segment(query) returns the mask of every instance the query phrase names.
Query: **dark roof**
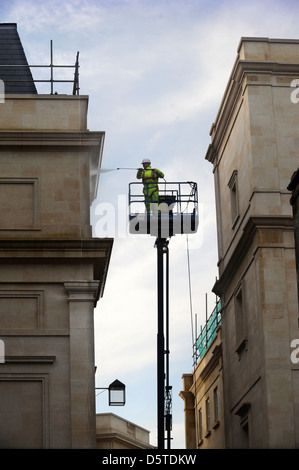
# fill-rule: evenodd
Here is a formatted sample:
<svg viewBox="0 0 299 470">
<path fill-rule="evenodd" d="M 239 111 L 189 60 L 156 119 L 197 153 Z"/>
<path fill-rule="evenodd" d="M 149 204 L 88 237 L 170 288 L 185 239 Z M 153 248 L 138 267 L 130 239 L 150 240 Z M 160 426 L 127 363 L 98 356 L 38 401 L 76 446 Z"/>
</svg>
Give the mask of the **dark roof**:
<svg viewBox="0 0 299 470">
<path fill-rule="evenodd" d="M 27 60 L 18 33 L 16 23 L 0 23 L 0 79 L 3 79 L 6 94 L 36 94 L 37 92 Z M 10 65 L 10 67 L 2 67 L 6 65 Z"/>
</svg>

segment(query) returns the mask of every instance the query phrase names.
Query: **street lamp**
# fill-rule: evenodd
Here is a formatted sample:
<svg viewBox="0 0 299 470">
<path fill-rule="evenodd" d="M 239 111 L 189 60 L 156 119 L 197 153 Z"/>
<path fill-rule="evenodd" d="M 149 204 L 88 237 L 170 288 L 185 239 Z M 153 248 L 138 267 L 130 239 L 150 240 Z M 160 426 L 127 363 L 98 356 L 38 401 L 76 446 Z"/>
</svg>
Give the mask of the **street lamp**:
<svg viewBox="0 0 299 470">
<path fill-rule="evenodd" d="M 109 398 L 109 406 L 124 406 L 125 404 L 125 386 L 123 383 L 116 379 L 113 383 L 110 384 L 108 388 Z"/>
<path fill-rule="evenodd" d="M 115 381 L 110 384 L 108 388 L 98 387 L 95 389 L 108 390 L 108 394 L 109 406 L 124 406 L 125 404 L 125 385 L 117 379 Z"/>
</svg>

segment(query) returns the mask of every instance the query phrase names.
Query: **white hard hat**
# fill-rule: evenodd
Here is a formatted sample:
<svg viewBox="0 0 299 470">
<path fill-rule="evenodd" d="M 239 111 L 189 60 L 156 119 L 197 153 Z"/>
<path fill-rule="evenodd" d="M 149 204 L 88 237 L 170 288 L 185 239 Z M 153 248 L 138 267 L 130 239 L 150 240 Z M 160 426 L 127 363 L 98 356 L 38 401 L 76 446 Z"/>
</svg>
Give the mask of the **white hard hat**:
<svg viewBox="0 0 299 470">
<path fill-rule="evenodd" d="M 142 164 L 145 163 L 150 163 L 152 162 L 148 159 L 146 158 L 142 160 Z"/>
</svg>

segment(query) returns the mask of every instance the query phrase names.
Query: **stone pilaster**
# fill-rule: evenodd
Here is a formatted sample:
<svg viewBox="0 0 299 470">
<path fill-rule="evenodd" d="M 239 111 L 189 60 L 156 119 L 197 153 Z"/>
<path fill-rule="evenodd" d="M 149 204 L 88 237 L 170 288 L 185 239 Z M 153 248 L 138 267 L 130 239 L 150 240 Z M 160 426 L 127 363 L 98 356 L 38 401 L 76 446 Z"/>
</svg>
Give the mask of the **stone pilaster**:
<svg viewBox="0 0 299 470">
<path fill-rule="evenodd" d="M 70 349 L 70 376 L 71 398 L 71 432 L 72 448 L 96 448 L 96 443 L 95 400 L 95 396 L 93 392 L 95 388 L 94 336 L 93 314 L 95 305 L 98 295 L 100 282 L 94 281 L 75 281 L 65 283 L 65 288 L 68 295 L 69 309 Z"/>
<path fill-rule="evenodd" d="M 183 377 L 183 390 L 179 393 L 180 397 L 184 400 L 185 405 L 184 409 L 185 415 L 185 441 L 186 449 L 195 449 L 196 447 L 195 417 L 195 399 L 194 394 L 190 391 L 193 381 L 193 374 L 183 374 L 182 379 Z"/>
</svg>

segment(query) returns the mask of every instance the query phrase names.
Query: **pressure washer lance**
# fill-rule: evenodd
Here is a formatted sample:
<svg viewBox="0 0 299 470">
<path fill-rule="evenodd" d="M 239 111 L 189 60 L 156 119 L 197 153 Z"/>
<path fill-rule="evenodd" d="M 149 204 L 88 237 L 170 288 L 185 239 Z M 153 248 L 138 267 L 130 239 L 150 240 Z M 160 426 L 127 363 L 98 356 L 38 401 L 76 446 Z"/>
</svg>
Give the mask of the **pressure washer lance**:
<svg viewBox="0 0 299 470">
<path fill-rule="evenodd" d="M 100 168 L 99 173 L 103 173 L 115 171 L 120 170 L 134 170 L 136 171 L 140 169 L 138 168 L 115 168 L 113 169 L 101 169 Z M 163 179 L 166 184 L 166 180 L 164 177 Z"/>
<path fill-rule="evenodd" d="M 115 168 L 113 169 L 100 169 L 99 171 L 100 173 L 104 173 L 118 170 L 136 170 L 137 172 L 138 168 Z"/>
</svg>

